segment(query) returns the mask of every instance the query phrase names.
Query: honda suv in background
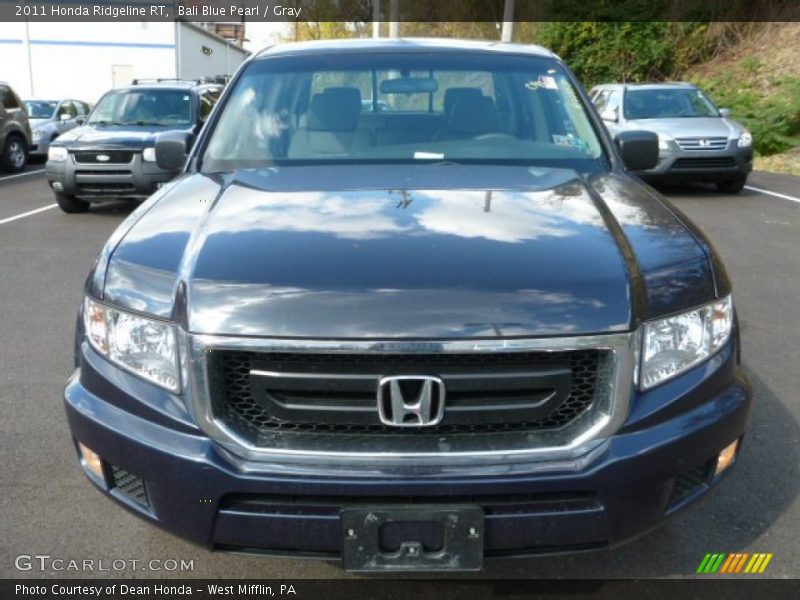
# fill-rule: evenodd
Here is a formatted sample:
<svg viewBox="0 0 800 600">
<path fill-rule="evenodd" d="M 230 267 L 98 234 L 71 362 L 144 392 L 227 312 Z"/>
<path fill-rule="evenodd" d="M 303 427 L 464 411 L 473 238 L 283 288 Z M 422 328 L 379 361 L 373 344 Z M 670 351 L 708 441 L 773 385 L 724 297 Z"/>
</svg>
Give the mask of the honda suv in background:
<svg viewBox="0 0 800 600">
<path fill-rule="evenodd" d="M 336 559 L 353 571 L 476 570 L 487 557 L 582 551 L 611 547 L 652 528 L 717 487 L 736 464 L 752 394 L 739 360 L 739 336 L 730 280 L 714 248 L 691 222 L 630 172 L 652 168 L 658 159 L 657 134 L 627 130 L 611 138 L 575 77 L 559 58 L 539 46 L 434 40 L 352 40 L 275 46 L 257 54 L 241 67 L 191 150 L 189 132 L 165 133 L 156 141 L 155 158 L 164 171 L 178 175 L 131 214 L 106 243 L 88 278 L 75 338 L 75 369 L 65 389 L 65 406 L 83 473 L 106 495 L 153 524 L 213 549 Z"/>
<path fill-rule="evenodd" d="M 730 118 L 728 109 L 718 109 L 703 91 L 688 83 L 665 83 L 661 84 L 606 84 L 593 88 L 590 97 L 612 135 L 628 130 L 649 130 L 657 133 L 659 140 L 659 159 L 656 167 L 636 174 L 645 179 L 655 182 L 714 182 L 722 193 L 737 193 L 742 189 L 752 168 L 753 151 L 751 134 L 745 127 Z"/>
<path fill-rule="evenodd" d="M 139 81 L 130 86 L 112 90 L 102 97 L 83 126 L 74 129 L 60 136 L 50 144 L 46 166 L 46 176 L 60 208 L 69 213 L 87 211 L 91 203 L 117 199 L 143 200 L 172 178 L 173 174 L 159 167 L 155 159 L 154 143 L 158 135 L 167 132 L 182 132 L 190 142 L 199 131 L 223 89 L 221 84 L 193 81 L 167 80 Z"/>
<path fill-rule="evenodd" d="M 27 165 L 29 149 L 31 141 L 31 131 L 27 114 L 20 99 L 8 84 L 0 81 L 0 170 L 12 172 L 21 172 Z"/>
</svg>

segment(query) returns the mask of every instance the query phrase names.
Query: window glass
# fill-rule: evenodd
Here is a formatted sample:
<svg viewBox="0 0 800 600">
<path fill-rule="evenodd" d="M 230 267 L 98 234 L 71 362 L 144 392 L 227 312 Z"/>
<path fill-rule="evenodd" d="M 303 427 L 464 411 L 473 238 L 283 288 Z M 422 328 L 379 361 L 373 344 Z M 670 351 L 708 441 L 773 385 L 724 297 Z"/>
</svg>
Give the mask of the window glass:
<svg viewBox="0 0 800 600">
<path fill-rule="evenodd" d="M 57 114 L 57 117 L 60 118 L 65 115 L 71 119 L 77 117 L 77 112 L 72 102 L 70 101 L 63 101 L 59 106 Z"/>
<path fill-rule="evenodd" d="M 719 112 L 712 102 L 698 89 L 688 88 L 661 88 L 634 90 L 627 90 L 624 110 L 626 119 L 692 118 L 697 117 L 719 117 Z"/>
<path fill-rule="evenodd" d="M 57 107 L 58 103 L 54 101 L 32 100 L 28 100 L 24 102 L 29 117 L 36 119 L 48 119 L 52 117 Z"/>
<path fill-rule="evenodd" d="M 192 108 L 190 92 L 185 90 L 163 89 L 126 89 L 111 91 L 103 97 L 98 104 L 89 122 L 94 124 L 117 125 L 137 125 L 141 126 L 154 125 L 189 125 L 192 121 Z"/>
<path fill-rule="evenodd" d="M 0 85 L 0 100 L 6 109 L 12 109 L 19 108 L 19 105 L 14 95 L 8 87 Z"/>
<path fill-rule="evenodd" d="M 411 162 L 431 160 L 494 164 L 557 164 L 585 170 L 605 164 L 602 147 L 571 80 L 556 61 L 537 57 L 476 54 L 408 54 L 355 54 L 269 58 L 253 61 L 228 95 L 223 111 L 205 146 L 201 161 L 203 170 L 212 171 L 314 162 Z M 383 113 L 380 119 L 367 118 L 373 112 Z"/>
</svg>

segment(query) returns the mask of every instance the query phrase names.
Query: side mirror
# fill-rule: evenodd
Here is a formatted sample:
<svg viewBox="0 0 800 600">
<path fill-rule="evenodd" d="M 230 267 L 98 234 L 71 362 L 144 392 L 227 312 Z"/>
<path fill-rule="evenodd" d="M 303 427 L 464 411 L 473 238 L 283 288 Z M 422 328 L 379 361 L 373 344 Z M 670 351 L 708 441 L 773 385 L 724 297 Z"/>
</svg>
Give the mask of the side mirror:
<svg viewBox="0 0 800 600">
<path fill-rule="evenodd" d="M 85 115 L 78 115 L 75 119 L 77 125 L 82 125 L 86 122 L 87 118 Z"/>
<path fill-rule="evenodd" d="M 624 131 L 616 135 L 614 139 L 615 143 L 618 147 L 621 158 L 628 170 L 635 171 L 641 171 L 651 169 L 657 165 L 659 156 L 658 137 L 655 132 L 647 131 Z"/>
<path fill-rule="evenodd" d="M 726 108 L 720 108 L 719 110 L 720 116 L 725 118 L 730 117 L 731 113 L 730 109 Z"/>
<path fill-rule="evenodd" d="M 618 122 L 618 109 L 607 109 L 601 114 L 601 118 L 605 121 Z"/>
<path fill-rule="evenodd" d="M 73 118 L 68 113 L 64 113 L 60 115 L 60 121 L 65 122 L 70 120 Z"/>
<path fill-rule="evenodd" d="M 181 170 L 185 163 L 189 148 L 189 142 L 190 138 L 189 134 L 178 132 L 169 132 L 161 135 L 156 139 L 155 146 L 156 162 L 161 169 L 174 172 Z"/>
</svg>

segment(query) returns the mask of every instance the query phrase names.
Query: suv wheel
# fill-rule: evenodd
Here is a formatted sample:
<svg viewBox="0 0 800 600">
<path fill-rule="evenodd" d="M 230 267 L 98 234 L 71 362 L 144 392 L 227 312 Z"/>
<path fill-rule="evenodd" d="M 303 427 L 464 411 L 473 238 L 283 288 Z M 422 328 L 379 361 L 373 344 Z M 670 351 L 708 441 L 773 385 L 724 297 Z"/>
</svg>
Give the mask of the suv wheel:
<svg viewBox="0 0 800 600">
<path fill-rule="evenodd" d="M 58 205 L 65 213 L 80 213 L 88 211 L 91 203 L 79 199 L 73 196 L 60 193 L 55 193 L 55 197 Z"/>
<path fill-rule="evenodd" d="M 716 182 L 716 185 L 719 192 L 730 194 L 734 194 L 740 192 L 746 184 L 747 178 L 746 176 L 734 179 Z"/>
<path fill-rule="evenodd" d="M 6 171 L 15 172 L 20 172 L 24 170 L 26 166 L 28 157 L 28 150 L 24 140 L 15 135 L 9 135 L 4 146 L 2 155 L 0 158 L 0 166 Z"/>
</svg>

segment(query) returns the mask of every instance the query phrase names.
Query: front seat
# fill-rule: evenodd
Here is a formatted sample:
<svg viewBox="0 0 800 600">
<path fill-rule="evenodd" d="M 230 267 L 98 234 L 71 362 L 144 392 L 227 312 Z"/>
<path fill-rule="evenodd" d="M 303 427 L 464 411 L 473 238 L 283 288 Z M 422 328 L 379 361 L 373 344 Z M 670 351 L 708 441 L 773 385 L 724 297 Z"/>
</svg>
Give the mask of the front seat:
<svg viewBox="0 0 800 600">
<path fill-rule="evenodd" d="M 357 128 L 359 116 L 361 111 L 361 93 L 357 87 L 332 87 L 312 96 L 304 127 L 299 127 L 292 137 L 288 151 L 288 158 L 297 159 L 321 157 L 344 157 L 368 148 L 372 145 L 372 139 L 368 131 Z"/>
<path fill-rule="evenodd" d="M 459 98 L 455 103 L 449 116 L 447 126 L 437 134 L 436 139 L 440 141 L 470 139 L 481 135 L 500 131 L 500 119 L 494 102 L 490 97 L 484 96 L 475 97 L 470 95 Z"/>
<path fill-rule="evenodd" d="M 481 89 L 476 87 L 453 87 L 445 90 L 444 101 L 444 111 L 445 119 L 449 120 L 454 107 L 457 102 L 465 98 L 478 98 L 483 95 Z"/>
</svg>

